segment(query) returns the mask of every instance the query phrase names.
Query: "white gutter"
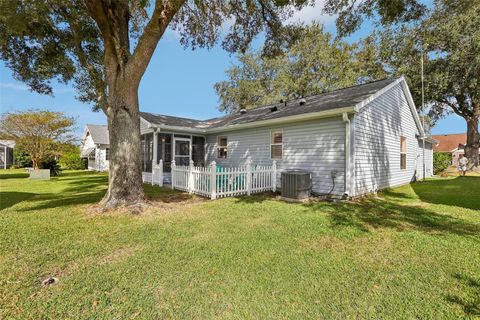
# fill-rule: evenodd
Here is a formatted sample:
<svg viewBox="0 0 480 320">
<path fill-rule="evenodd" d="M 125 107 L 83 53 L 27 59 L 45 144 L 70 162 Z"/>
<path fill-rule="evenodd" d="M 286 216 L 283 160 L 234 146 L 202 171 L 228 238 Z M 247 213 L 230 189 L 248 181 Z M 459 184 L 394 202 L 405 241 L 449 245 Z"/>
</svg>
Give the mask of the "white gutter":
<svg viewBox="0 0 480 320">
<path fill-rule="evenodd" d="M 344 195 L 349 196 L 350 194 L 350 179 L 351 181 L 350 172 L 350 138 L 350 120 L 347 112 L 343 112 L 345 113 L 342 113 L 342 118 L 345 123 L 345 172 L 344 191 Z"/>
</svg>

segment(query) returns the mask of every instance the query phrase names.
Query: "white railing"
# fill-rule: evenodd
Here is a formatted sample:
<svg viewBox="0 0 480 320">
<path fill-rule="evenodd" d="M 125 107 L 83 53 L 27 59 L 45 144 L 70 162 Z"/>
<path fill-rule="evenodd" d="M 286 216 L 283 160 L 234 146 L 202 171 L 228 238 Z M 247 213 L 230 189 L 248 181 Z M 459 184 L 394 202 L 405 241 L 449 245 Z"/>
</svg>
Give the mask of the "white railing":
<svg viewBox="0 0 480 320">
<path fill-rule="evenodd" d="M 172 189 L 176 189 L 185 191 L 214 199 L 222 197 L 235 196 L 245 194 L 249 195 L 252 193 L 268 191 L 276 191 L 276 176 L 277 172 L 275 160 L 271 166 L 252 166 L 250 159 L 247 159 L 245 166 L 225 168 L 217 166 L 214 160 L 208 167 L 196 167 L 191 159 L 189 166 L 177 166 L 173 160 L 171 167 L 172 179 Z"/>
<path fill-rule="evenodd" d="M 153 185 L 163 186 L 163 179 L 164 181 L 163 172 L 163 162 L 164 161 L 160 160 L 158 165 L 153 163 L 152 168 L 152 172 L 151 174 L 147 173 L 142 173 L 142 178 L 144 183 L 148 182 L 152 184 Z"/>
</svg>

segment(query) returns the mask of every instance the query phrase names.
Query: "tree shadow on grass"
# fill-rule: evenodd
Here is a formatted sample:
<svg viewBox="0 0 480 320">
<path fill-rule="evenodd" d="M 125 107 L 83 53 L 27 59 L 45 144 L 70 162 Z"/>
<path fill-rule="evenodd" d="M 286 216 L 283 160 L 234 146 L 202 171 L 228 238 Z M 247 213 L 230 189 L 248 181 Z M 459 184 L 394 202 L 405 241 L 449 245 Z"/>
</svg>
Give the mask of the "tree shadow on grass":
<svg viewBox="0 0 480 320">
<path fill-rule="evenodd" d="M 17 203 L 30 200 L 36 196 L 38 194 L 25 192 L 8 191 L 6 192 L 0 192 L 0 210 L 3 210 L 11 207 L 17 204 Z"/>
<path fill-rule="evenodd" d="M 261 203 L 265 201 L 274 199 L 277 195 L 276 193 L 272 192 L 265 192 L 261 193 L 255 194 L 248 196 L 249 195 L 235 197 L 236 201 L 236 202 L 250 204 Z"/>
<path fill-rule="evenodd" d="M 377 229 L 394 229 L 399 231 L 416 230 L 429 233 L 435 233 L 444 234 L 448 233 L 472 237 L 479 240 L 480 229 L 480 225 L 467 222 L 463 220 L 444 214 L 440 214 L 418 206 L 401 205 L 397 203 L 382 200 L 367 199 L 357 202 L 351 202 L 337 203 L 328 205 L 323 203 L 304 204 L 307 209 L 327 213 L 334 227 L 355 227 L 362 231 L 367 232 Z"/>
<path fill-rule="evenodd" d="M 467 316 L 471 316 L 475 317 L 480 316 L 480 280 L 475 279 L 471 277 L 459 274 L 454 274 L 453 277 L 457 279 L 461 283 L 469 287 L 471 293 L 471 297 L 466 298 L 465 296 L 467 293 L 465 290 L 463 296 L 449 295 L 446 296 L 446 300 L 451 303 L 459 305 Z"/>
<path fill-rule="evenodd" d="M 440 179 L 430 180 L 423 182 L 413 183 L 411 186 L 420 199 L 421 200 L 428 203 L 437 204 L 460 207 L 468 209 L 480 210 L 480 177 L 458 177 L 451 179 Z"/>
<path fill-rule="evenodd" d="M 6 174 L 0 174 L 0 180 L 11 179 L 16 179 L 27 178 L 29 177 L 29 173 L 10 173 Z"/>
</svg>

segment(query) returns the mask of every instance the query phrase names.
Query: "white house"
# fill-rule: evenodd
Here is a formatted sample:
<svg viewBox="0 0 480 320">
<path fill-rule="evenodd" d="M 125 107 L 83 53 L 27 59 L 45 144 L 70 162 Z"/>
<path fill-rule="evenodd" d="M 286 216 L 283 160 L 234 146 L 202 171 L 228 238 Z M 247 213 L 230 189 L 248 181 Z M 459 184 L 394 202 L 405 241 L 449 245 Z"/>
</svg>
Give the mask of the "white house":
<svg viewBox="0 0 480 320">
<path fill-rule="evenodd" d="M 109 140 L 108 129 L 106 125 L 97 125 L 87 124 L 85 127 L 82 139 L 81 150 L 81 156 L 88 159 L 88 169 L 98 171 L 107 171 L 109 167 Z"/>
<path fill-rule="evenodd" d="M 0 140 L 0 167 L 1 169 L 5 169 L 9 168 L 13 165 L 15 161 L 13 153 L 13 149 L 15 146 L 15 141 L 11 140 Z"/>
<path fill-rule="evenodd" d="M 305 169 L 312 173 L 313 191 L 318 194 L 329 194 L 339 196 L 358 196 L 384 188 L 407 184 L 417 179 L 431 176 L 433 172 L 432 138 L 427 137 L 423 129 L 409 89 L 404 77 L 387 79 L 342 89 L 318 95 L 248 110 L 205 121 L 141 112 L 141 123 L 144 178 L 152 174 L 152 164 L 163 163 L 164 180 L 168 183 L 172 160 L 178 165 L 188 165 L 191 159 L 196 166 L 207 166 L 214 160 L 218 166 L 228 167 L 243 166 L 249 157 L 254 165 L 267 166 L 275 160 L 279 171 L 290 169 Z"/>
</svg>

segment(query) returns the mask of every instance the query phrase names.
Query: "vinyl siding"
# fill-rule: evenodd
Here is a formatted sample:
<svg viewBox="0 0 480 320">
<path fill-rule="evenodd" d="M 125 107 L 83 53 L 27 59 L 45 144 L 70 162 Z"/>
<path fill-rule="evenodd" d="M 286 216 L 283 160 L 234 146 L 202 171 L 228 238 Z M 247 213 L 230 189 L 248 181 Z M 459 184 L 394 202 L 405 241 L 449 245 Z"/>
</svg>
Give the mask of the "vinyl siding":
<svg viewBox="0 0 480 320">
<path fill-rule="evenodd" d="M 106 158 L 106 149 L 107 147 L 102 145 L 96 148 L 95 168 L 95 170 L 100 171 L 108 171 L 109 169 L 109 162 Z"/>
<path fill-rule="evenodd" d="M 270 134 L 272 130 L 283 130 L 283 160 L 276 160 L 279 171 L 287 169 L 304 169 L 312 172 L 313 191 L 320 193 L 329 193 L 333 185 L 331 174 L 333 170 L 337 171 L 337 176 L 335 180 L 335 187 L 332 193 L 341 196 L 344 192 L 344 169 L 345 165 L 344 148 L 345 125 L 340 117 L 332 118 L 300 122 L 293 124 L 286 124 L 282 126 L 273 126 L 231 131 L 207 136 L 207 164 L 214 160 L 217 164 L 225 166 L 237 166 L 244 165 L 247 158 L 251 157 L 253 165 L 271 165 L 273 161 L 270 157 Z M 228 159 L 217 159 L 217 136 L 228 136 Z"/>
<path fill-rule="evenodd" d="M 419 131 L 401 85 L 397 84 L 362 108 L 354 117 L 355 126 L 354 139 L 355 164 L 354 175 L 354 195 L 359 195 L 385 188 L 409 183 L 413 180 L 417 167 L 418 155 L 420 151 L 417 136 Z M 406 169 L 400 169 L 400 136 L 406 137 L 407 149 L 407 158 Z"/>
<path fill-rule="evenodd" d="M 433 151 L 432 144 L 425 141 L 425 176 L 430 178 L 433 174 Z M 422 140 L 418 140 L 418 149 L 417 172 L 417 179 L 422 179 L 423 177 L 423 152 L 422 150 L 423 144 Z"/>
</svg>

